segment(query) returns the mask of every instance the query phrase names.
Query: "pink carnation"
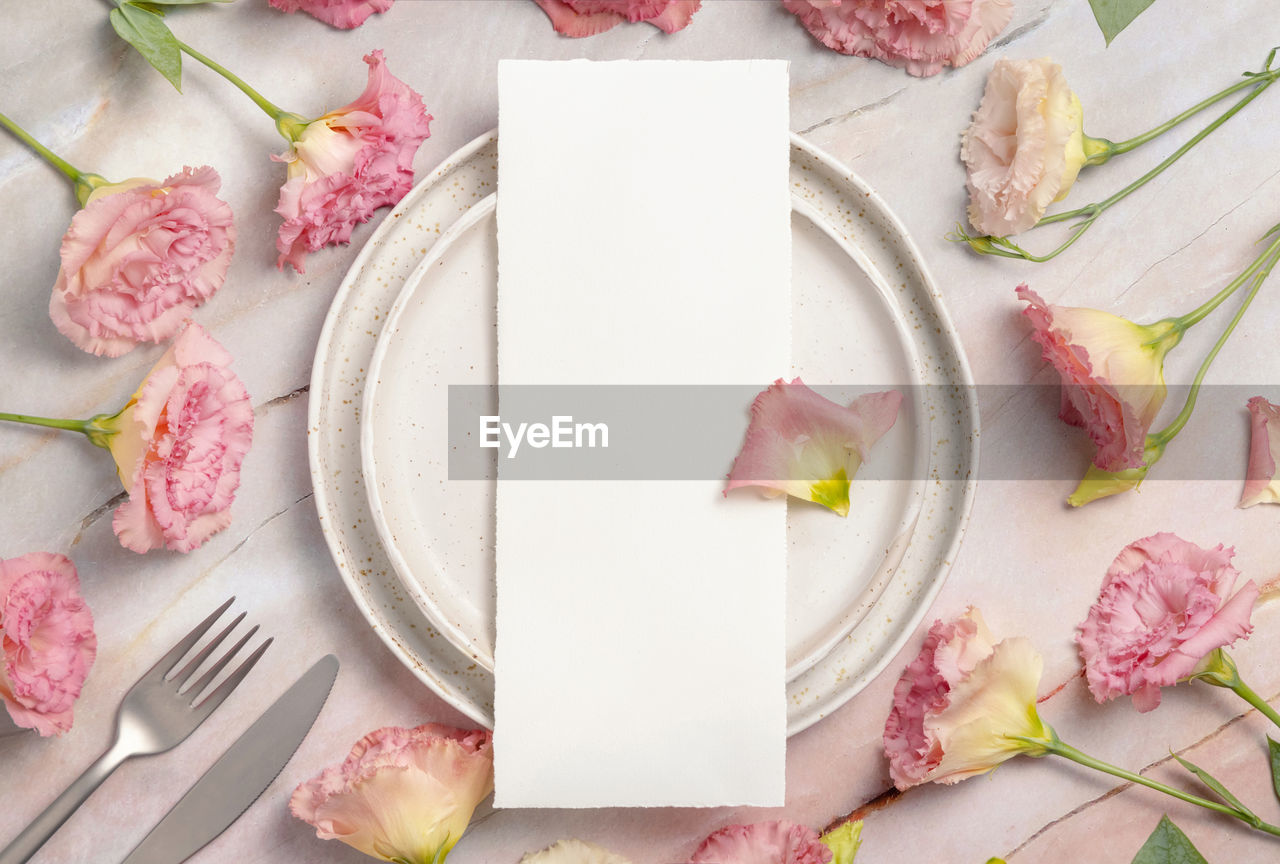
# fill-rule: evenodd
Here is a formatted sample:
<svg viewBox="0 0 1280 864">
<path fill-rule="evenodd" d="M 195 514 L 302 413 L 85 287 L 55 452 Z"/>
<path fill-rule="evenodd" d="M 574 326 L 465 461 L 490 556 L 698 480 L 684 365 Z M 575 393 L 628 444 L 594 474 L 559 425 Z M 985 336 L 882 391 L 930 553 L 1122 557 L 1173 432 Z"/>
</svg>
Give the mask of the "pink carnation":
<svg viewBox="0 0 1280 864">
<path fill-rule="evenodd" d="M 36 729 L 42 737 L 61 733 L 72 728 L 73 707 L 97 652 L 92 615 L 79 593 L 79 581 L 74 564 L 65 556 L 39 552 L 0 561 L 0 647 L 3 651 L 3 665 L 0 669 L 0 697 L 16 725 Z"/>
<path fill-rule="evenodd" d="M 314 826 L 321 839 L 337 839 L 370 856 L 413 864 L 434 864 L 444 860 L 465 831 L 476 805 L 493 790 L 491 733 L 483 730 L 463 730 L 429 723 L 413 729 L 391 727 L 380 729 L 359 740 L 343 763 L 298 786 L 289 801 L 292 815 Z"/>
<path fill-rule="evenodd" d="M 159 183 L 143 178 L 98 187 L 90 195 L 84 208 L 75 214 L 61 245 L 61 264 L 50 302 L 50 315 L 57 329 L 84 351 L 111 357 L 122 355 L 141 342 L 160 343 L 172 337 L 192 311 L 211 297 L 222 284 L 234 250 L 235 229 L 230 207 L 216 196 L 221 182 L 217 172 L 208 166 L 197 169 L 187 168 Z"/>
<path fill-rule="evenodd" d="M 341 29 L 353 29 L 363 23 L 370 15 L 387 11 L 391 8 L 393 0 L 269 0 L 271 6 L 287 13 L 302 11 L 334 27 Z"/>
<path fill-rule="evenodd" d="M 1169 320 L 1143 326 L 1101 310 L 1050 305 L 1025 285 L 1019 285 L 1016 294 L 1029 304 L 1023 313 L 1033 326 L 1032 338 L 1042 347 L 1044 359 L 1053 364 L 1062 379 L 1060 420 L 1085 429 L 1098 447 L 1093 464 L 1107 472 L 1142 467 L 1147 434 L 1167 395 L 1162 368 L 1165 355 L 1180 338 Z"/>
<path fill-rule="evenodd" d="M 535 0 L 547 15 L 558 33 L 575 38 L 591 36 L 604 32 L 621 23 L 643 21 L 652 24 L 669 34 L 685 28 L 701 5 L 701 0 Z"/>
<path fill-rule="evenodd" d="M 959 67 L 975 59 L 1012 18 L 1013 10 L 1011 0 L 783 0 L 784 7 L 798 17 L 807 30 L 827 47 L 844 54 L 873 58 L 903 69 L 916 76 L 936 75 L 945 66 Z"/>
<path fill-rule="evenodd" d="M 832 860 L 832 851 L 820 841 L 818 834 L 810 828 L 785 821 L 776 821 L 726 827 L 708 836 L 690 859 L 690 864 L 826 864 Z"/>
<path fill-rule="evenodd" d="M 231 523 L 230 507 L 240 480 L 240 466 L 252 443 L 253 412 L 246 388 L 230 369 L 231 356 L 198 325 L 190 323 L 150 372 L 127 407 L 111 423 L 118 430 L 107 440 L 129 499 L 114 512 L 113 527 L 122 545 L 139 553 L 160 547 L 188 552 Z"/>
<path fill-rule="evenodd" d="M 279 267 L 287 263 L 304 273 L 304 255 L 328 245 L 348 243 L 354 226 L 369 220 L 376 209 L 396 204 L 412 188 L 413 159 L 421 143 L 429 136 L 430 115 L 426 112 L 420 95 L 387 71 L 381 50 L 363 57 L 369 68 L 367 88 L 355 102 L 312 121 L 299 133 L 289 154 L 275 158 L 288 163 L 288 179 L 282 187 L 276 212 L 285 218 L 278 235 Z"/>
<path fill-rule="evenodd" d="M 1239 573 L 1229 564 L 1235 550 L 1220 545 L 1209 551 L 1165 532 L 1138 540 L 1124 549 L 1110 566 L 1098 599 L 1078 629 L 1077 639 L 1090 690 L 1099 703 L 1130 694 L 1138 711 L 1150 711 L 1159 705 L 1162 688 L 1189 676 L 1205 655 L 1251 633 L 1249 618 L 1259 591 L 1251 580 L 1232 595 Z"/>
</svg>

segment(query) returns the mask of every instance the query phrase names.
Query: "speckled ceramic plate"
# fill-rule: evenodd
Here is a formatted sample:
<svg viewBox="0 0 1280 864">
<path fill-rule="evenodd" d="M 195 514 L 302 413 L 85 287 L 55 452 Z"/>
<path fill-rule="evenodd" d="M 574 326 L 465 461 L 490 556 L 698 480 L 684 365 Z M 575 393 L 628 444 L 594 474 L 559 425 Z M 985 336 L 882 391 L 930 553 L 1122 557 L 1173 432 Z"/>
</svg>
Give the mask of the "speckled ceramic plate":
<svg viewBox="0 0 1280 864">
<path fill-rule="evenodd" d="M 910 386 L 902 417 L 858 476 L 854 517 L 846 521 L 810 504 L 789 506 L 788 647 L 789 731 L 801 730 L 852 696 L 883 667 L 917 623 L 944 577 L 968 512 L 976 454 L 976 414 L 957 340 L 912 245 L 874 194 L 819 152 L 793 139 L 793 372 L 812 384 L 834 383 L 846 388 Z M 321 430 L 322 368 L 337 369 L 337 329 L 375 322 L 387 321 L 377 346 L 346 358 L 374 382 L 363 396 L 364 471 L 370 503 L 345 501 L 351 519 L 325 521 L 331 546 L 364 612 L 404 659 L 449 701 L 484 723 L 491 719 L 493 619 L 493 485 L 479 481 L 447 482 L 447 385 L 495 381 L 496 238 L 491 201 L 477 201 L 493 190 L 495 144 L 487 137 L 456 156 L 410 196 L 376 234 L 337 297 L 317 358 L 313 396 L 313 471 L 324 440 L 340 446 L 345 476 L 357 434 L 342 424 L 357 422 L 355 409 L 330 414 L 342 433 Z M 352 579 L 338 551 L 353 546 L 352 534 L 362 547 L 378 547 Z M 391 249 L 406 220 L 430 241 L 406 239 L 412 272 Z M 317 498 L 332 511 L 354 493 L 331 480 L 332 495 L 320 493 L 325 477 L 316 471 Z M 442 657 L 440 633 L 456 648 L 456 657 Z M 445 200 L 455 207 L 452 220 L 436 218 Z M 323 378 L 349 388 L 356 383 L 328 372 Z M 411 639 L 429 625 L 424 646 Z M 388 564 L 401 578 L 387 585 Z M 402 609 L 406 596 L 420 617 Z"/>
</svg>

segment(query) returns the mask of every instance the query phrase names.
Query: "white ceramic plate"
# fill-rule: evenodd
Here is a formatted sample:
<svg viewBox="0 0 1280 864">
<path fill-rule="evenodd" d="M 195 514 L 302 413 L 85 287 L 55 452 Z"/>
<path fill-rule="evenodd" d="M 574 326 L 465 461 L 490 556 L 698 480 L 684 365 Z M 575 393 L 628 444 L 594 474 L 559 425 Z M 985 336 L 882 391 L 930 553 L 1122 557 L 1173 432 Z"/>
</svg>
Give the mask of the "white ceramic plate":
<svg viewBox="0 0 1280 864">
<path fill-rule="evenodd" d="M 794 372 L 810 383 L 881 386 L 929 383 L 955 385 L 952 389 L 914 387 L 897 426 L 877 447 L 856 484 L 855 516 L 843 521 L 820 508 L 797 504 L 789 507 L 788 652 L 789 731 L 802 729 L 847 699 L 879 671 L 918 622 L 946 572 L 971 501 L 977 425 L 968 375 L 952 330 L 910 242 L 873 194 L 826 158 L 795 138 L 792 163 L 796 214 L 793 219 Z M 363 309 L 375 321 L 391 308 L 376 351 L 363 350 L 356 358 L 376 383 L 364 392 L 364 470 L 372 507 L 367 516 L 356 502 L 344 502 L 355 518 L 334 531 L 335 519 L 325 520 L 331 547 L 341 550 L 358 533 L 361 547 L 372 547 L 367 517 L 371 516 L 386 556 L 369 555 L 378 579 L 354 579 L 353 594 L 396 650 L 443 696 L 483 723 L 491 719 L 493 616 L 493 485 L 480 481 L 447 482 L 447 385 L 495 382 L 494 321 L 496 243 L 491 202 L 473 203 L 494 189 L 493 142 L 489 137 L 463 151 L 415 191 L 379 230 L 343 285 L 330 316 L 349 323 L 327 327 L 317 359 L 313 409 L 313 445 L 328 441 L 348 466 L 354 431 L 323 435 L 315 405 L 328 380 L 348 389 L 357 382 L 320 371 L 336 367 L 336 343 Z M 385 582 L 387 561 L 400 574 L 403 591 L 421 611 L 413 630 L 434 624 L 423 647 L 400 633 L 413 614 L 403 609 L 403 593 Z M 397 241 L 407 219 L 421 226 L 430 217 L 429 246 L 419 246 L 407 279 L 403 258 L 391 249 L 418 241 Z M 457 208 L 452 223 L 433 219 L 446 199 Z M 455 658 L 442 657 L 437 631 L 459 650 Z M 322 498 L 326 507 L 352 494 L 344 488 Z M 339 410 L 326 419 L 349 423 L 356 418 Z M 401 287 L 393 304 L 386 300 L 392 282 Z M 317 497 L 325 476 L 316 471 Z"/>
</svg>

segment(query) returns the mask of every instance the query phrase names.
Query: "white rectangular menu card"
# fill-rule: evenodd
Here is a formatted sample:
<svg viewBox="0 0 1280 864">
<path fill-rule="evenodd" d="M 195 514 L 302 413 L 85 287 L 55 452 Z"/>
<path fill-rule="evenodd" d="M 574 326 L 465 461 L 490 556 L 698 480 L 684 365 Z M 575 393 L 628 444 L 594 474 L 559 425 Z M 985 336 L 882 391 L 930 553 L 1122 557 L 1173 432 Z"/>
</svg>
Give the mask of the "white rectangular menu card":
<svg viewBox="0 0 1280 864">
<path fill-rule="evenodd" d="M 677 62 L 504 61 L 500 64 L 498 365 L 500 385 L 755 384 L 761 389 L 790 369 L 790 225 L 787 67 L 783 61 Z M 497 492 L 496 806 L 534 807 L 782 805 L 784 791 L 786 506 L 749 495 L 725 497 L 715 480 L 589 481 L 504 479 L 500 457 Z M 728 472 L 735 452 L 712 470 Z"/>
</svg>

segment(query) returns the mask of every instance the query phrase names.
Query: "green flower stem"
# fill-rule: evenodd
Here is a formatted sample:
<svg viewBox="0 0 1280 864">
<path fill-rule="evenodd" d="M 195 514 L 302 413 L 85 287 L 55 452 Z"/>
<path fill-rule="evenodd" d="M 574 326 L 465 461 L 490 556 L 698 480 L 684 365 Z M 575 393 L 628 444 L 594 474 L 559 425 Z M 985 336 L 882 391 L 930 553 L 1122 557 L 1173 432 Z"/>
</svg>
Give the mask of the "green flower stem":
<svg viewBox="0 0 1280 864">
<path fill-rule="evenodd" d="M 1160 446 L 1166 445 L 1172 438 L 1178 434 L 1188 421 L 1194 409 L 1202 383 L 1212 363 L 1249 307 L 1261 286 L 1280 259 L 1280 240 L 1276 240 L 1254 264 L 1261 267 L 1252 268 L 1254 283 L 1242 304 L 1198 369 L 1190 388 L 1187 399 L 1182 409 L 1172 422 L 1165 429 L 1150 434 L 1148 440 Z"/>
<path fill-rule="evenodd" d="M 1229 688 L 1270 720 L 1278 727 L 1280 727 L 1280 713 L 1240 679 Z"/>
<path fill-rule="evenodd" d="M 1112 156 L 1128 152 L 1156 138 L 1207 108 L 1243 90 L 1256 86 L 1266 87 L 1280 76 L 1280 68 L 1257 75 L 1250 76 L 1232 85 L 1205 99 L 1166 122 L 1142 134 L 1120 142 L 1107 142 L 1106 155 L 1101 161 Z M 1264 68 L 1269 67 L 1274 56 L 1274 50 Z"/>
<path fill-rule="evenodd" d="M 1197 796 L 1092 757 L 1058 740 L 1040 742 L 1048 752 L 1102 772 L 1164 793 L 1178 799 L 1240 820 L 1256 829 L 1275 836 L 1280 836 L 1280 827 L 1262 821 L 1255 816 L 1251 817 L 1231 806 Z"/>
<path fill-rule="evenodd" d="M 1104 200 L 1041 218 L 1035 227 L 1077 219 L 1082 220 L 1072 228 L 1070 236 L 1061 245 L 1044 255 L 1033 254 L 1004 237 L 970 236 L 961 229 L 948 237 L 967 243 L 978 252 L 1039 263 L 1050 260 L 1068 249 L 1088 230 L 1101 214 L 1158 176 L 1196 145 L 1255 99 L 1280 77 L 1280 68 L 1270 69 L 1279 49 L 1272 49 L 1262 72 L 1246 74 L 1246 78 L 1175 118 L 1169 123 L 1120 144 L 1112 144 L 1104 139 L 1087 139 L 1089 164 L 1099 164 L 1117 152 L 1125 152 L 1159 135 L 1206 107 L 1241 90 L 1251 88 L 1251 92 L 1201 130 L 1151 170 Z"/>
<path fill-rule="evenodd" d="M 1223 648 L 1217 648 L 1204 657 L 1197 666 L 1197 670 L 1185 680 L 1198 681 L 1215 686 L 1230 689 L 1250 705 L 1258 710 L 1280 728 L 1280 714 L 1241 679 L 1236 664 Z"/>
<path fill-rule="evenodd" d="M 283 110 L 268 100 L 239 77 L 220 64 L 180 40 L 176 40 L 180 50 L 214 71 L 236 86 L 270 117 L 274 120 L 280 134 L 292 143 L 296 140 L 308 121 L 298 115 Z"/>
<path fill-rule="evenodd" d="M 83 207 L 93 189 L 108 182 L 97 174 L 82 172 L 42 144 L 6 115 L 0 113 L 0 126 L 2 126 L 63 174 L 73 183 L 77 199 Z"/>
<path fill-rule="evenodd" d="M 1280 251 L 1280 238 L 1278 238 L 1243 272 L 1219 292 L 1199 307 L 1186 315 L 1172 319 L 1178 332 L 1185 331 L 1211 313 L 1245 283 L 1262 269 L 1268 259 Z"/>
<path fill-rule="evenodd" d="M 11 133 L 57 169 L 74 183 L 79 180 L 83 173 L 43 145 L 12 120 L 4 114 L 0 114 L 0 123 Z"/>
<path fill-rule="evenodd" d="M 114 419 L 117 415 L 97 415 L 87 420 L 78 420 L 59 418 L 50 418 L 4 412 L 0 412 L 0 420 L 82 433 L 96 446 L 107 448 L 110 437 L 115 434 L 117 430 L 102 425 L 102 421 Z"/>
<path fill-rule="evenodd" d="M 1248 78 L 1245 84 L 1254 84 L 1261 78 L 1265 80 L 1246 96 L 1186 142 L 1152 169 L 1103 201 L 1043 218 L 1036 225 L 1045 225 L 1080 217 L 1087 217 L 1086 227 L 1104 211 L 1128 196 L 1162 173 L 1196 145 L 1255 99 L 1275 80 L 1277 70 L 1259 78 Z M 1066 248 L 1076 238 L 1072 237 L 1062 248 Z"/>
</svg>

